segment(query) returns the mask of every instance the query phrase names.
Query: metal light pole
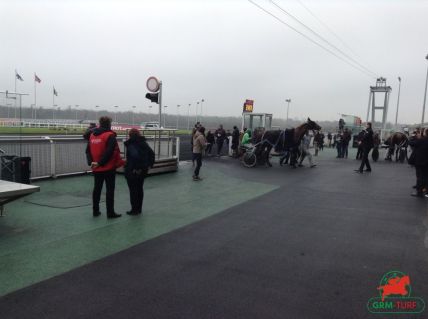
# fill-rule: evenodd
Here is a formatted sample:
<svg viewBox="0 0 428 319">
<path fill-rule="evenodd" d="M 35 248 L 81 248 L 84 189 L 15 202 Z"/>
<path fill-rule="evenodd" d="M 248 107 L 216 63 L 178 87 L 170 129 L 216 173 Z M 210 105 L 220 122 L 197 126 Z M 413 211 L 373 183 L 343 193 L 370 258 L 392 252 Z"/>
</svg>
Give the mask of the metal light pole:
<svg viewBox="0 0 428 319">
<path fill-rule="evenodd" d="M 202 123 L 203 108 L 203 102 L 205 102 L 205 100 L 203 99 L 201 99 L 201 105 L 200 116 L 200 120 Z"/>
<path fill-rule="evenodd" d="M 179 111 L 180 105 L 177 105 L 177 117 L 176 128 L 178 131 L 179 117 Z"/>
<path fill-rule="evenodd" d="M 291 99 L 287 99 L 285 100 L 287 103 L 287 109 L 286 120 L 286 124 L 288 124 L 289 118 L 289 109 L 291 101 Z"/>
<path fill-rule="evenodd" d="M 196 118 L 196 122 L 198 122 L 198 111 L 199 101 L 197 101 L 196 106 L 196 112 L 195 110 Z"/>
<path fill-rule="evenodd" d="M 116 105 L 113 107 L 116 108 L 115 115 L 115 122 L 117 125 L 117 112 L 118 106 Z"/>
<path fill-rule="evenodd" d="M 151 121 L 151 111 L 152 105 L 150 105 L 148 106 L 149 110 L 149 121 Z"/>
<path fill-rule="evenodd" d="M 166 128 L 166 108 L 169 106 L 165 105 L 164 106 L 165 110 L 164 113 L 164 117 L 163 115 L 164 119 L 164 123 L 163 128 Z"/>
<path fill-rule="evenodd" d="M 97 105 L 95 106 L 96 116 L 96 120 L 98 120 L 98 108 L 101 106 Z"/>
<path fill-rule="evenodd" d="M 30 107 L 31 105 L 31 119 L 35 118 L 34 117 L 33 114 L 35 108 L 35 104 L 31 104 Z"/>
<path fill-rule="evenodd" d="M 135 110 L 136 106 L 135 105 L 131 107 L 134 109 L 133 112 L 132 110 L 132 125 L 134 125 L 134 111 Z"/>
<path fill-rule="evenodd" d="M 189 103 L 188 106 L 188 111 L 187 118 L 188 116 L 187 123 L 187 129 L 189 132 L 190 128 L 190 111 L 191 103 Z"/>
<path fill-rule="evenodd" d="M 395 121 L 395 126 L 397 126 L 398 117 L 399 105 L 400 98 L 401 84 L 401 77 L 398 77 L 399 85 L 398 95 L 397 102 L 396 114 Z"/>
<path fill-rule="evenodd" d="M 421 125 L 423 125 L 424 121 L 425 110 L 426 102 L 427 93 L 428 79 L 428 65 L 427 67 L 427 72 L 425 88 L 424 99 L 423 105 L 422 120 Z M 424 58 L 428 60 L 428 55 Z"/>
</svg>

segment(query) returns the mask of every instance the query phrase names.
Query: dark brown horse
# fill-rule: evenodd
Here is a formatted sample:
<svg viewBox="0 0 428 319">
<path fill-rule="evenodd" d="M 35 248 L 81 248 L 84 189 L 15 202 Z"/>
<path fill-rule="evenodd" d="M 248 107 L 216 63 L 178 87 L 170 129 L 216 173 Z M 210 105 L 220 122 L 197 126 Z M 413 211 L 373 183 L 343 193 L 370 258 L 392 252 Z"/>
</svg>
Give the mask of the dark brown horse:
<svg viewBox="0 0 428 319">
<path fill-rule="evenodd" d="M 317 123 L 309 119 L 304 123 L 293 129 L 280 130 L 262 131 L 264 130 L 255 131 L 253 135 L 253 144 L 256 144 L 256 154 L 261 160 L 261 162 L 267 164 L 270 168 L 272 165 L 269 160 L 269 156 L 273 147 L 278 154 L 287 151 L 291 152 L 292 156 L 297 154 L 300 143 L 303 137 L 308 130 L 320 130 L 321 128 Z"/>
<path fill-rule="evenodd" d="M 384 144 L 388 146 L 388 150 L 387 155 L 385 159 L 386 160 L 392 161 L 392 157 L 394 154 L 396 162 L 400 160 L 402 163 L 407 156 L 408 138 L 406 134 L 399 132 L 397 132 L 388 137 Z"/>
</svg>

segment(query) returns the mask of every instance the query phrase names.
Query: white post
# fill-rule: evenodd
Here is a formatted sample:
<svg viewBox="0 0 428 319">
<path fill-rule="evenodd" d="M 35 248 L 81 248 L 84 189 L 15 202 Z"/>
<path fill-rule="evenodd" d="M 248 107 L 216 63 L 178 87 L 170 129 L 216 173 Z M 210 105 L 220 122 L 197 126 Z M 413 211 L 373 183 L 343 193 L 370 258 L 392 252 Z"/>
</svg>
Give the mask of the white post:
<svg viewBox="0 0 428 319">
<path fill-rule="evenodd" d="M 37 109 L 37 105 L 36 92 L 36 86 L 35 75 L 36 75 L 34 72 L 34 100 L 35 110 Z M 36 118 L 36 110 L 35 112 L 35 120 Z"/>
<path fill-rule="evenodd" d="M 159 86 L 159 94 L 158 98 L 159 106 L 159 126 L 163 125 L 162 124 L 162 89 L 163 91 L 162 86 L 162 81 L 160 81 Z"/>
<path fill-rule="evenodd" d="M 396 113 L 395 122 L 395 126 L 397 126 L 398 117 L 399 105 L 400 98 L 401 84 L 401 77 L 398 77 L 399 83 L 399 88 L 398 93 L 397 104 Z"/>
<path fill-rule="evenodd" d="M 167 105 L 164 106 L 165 110 L 163 117 L 164 119 L 164 123 L 163 128 L 166 128 L 166 111 Z"/>
<path fill-rule="evenodd" d="M 15 99 L 14 112 L 14 116 L 16 120 L 17 117 L 17 103 L 16 98 L 17 88 L 17 84 L 16 69 L 15 72 Z"/>
</svg>

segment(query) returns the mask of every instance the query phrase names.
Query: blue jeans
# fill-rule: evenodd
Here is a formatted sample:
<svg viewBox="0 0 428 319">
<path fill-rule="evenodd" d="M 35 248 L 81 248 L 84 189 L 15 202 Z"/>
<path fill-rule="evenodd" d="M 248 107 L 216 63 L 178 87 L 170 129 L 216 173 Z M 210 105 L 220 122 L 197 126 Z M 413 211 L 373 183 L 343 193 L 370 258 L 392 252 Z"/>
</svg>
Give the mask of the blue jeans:
<svg viewBox="0 0 428 319">
<path fill-rule="evenodd" d="M 193 161 L 196 161 L 196 167 L 194 172 L 194 176 L 197 177 L 199 176 L 199 172 L 202 165 L 202 153 L 193 153 L 193 158 L 192 156 Z"/>
</svg>

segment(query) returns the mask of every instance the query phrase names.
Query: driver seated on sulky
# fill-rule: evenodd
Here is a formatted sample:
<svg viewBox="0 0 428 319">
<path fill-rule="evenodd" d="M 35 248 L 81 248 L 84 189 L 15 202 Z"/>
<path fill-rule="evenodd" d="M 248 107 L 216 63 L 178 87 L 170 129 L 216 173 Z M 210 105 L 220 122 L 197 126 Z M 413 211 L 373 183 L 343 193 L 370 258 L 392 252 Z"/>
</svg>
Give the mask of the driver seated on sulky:
<svg viewBox="0 0 428 319">
<path fill-rule="evenodd" d="M 240 154 L 242 155 L 246 150 L 252 146 L 251 141 L 251 135 L 252 137 L 251 131 L 250 129 L 244 128 L 244 132 L 240 145 Z"/>
</svg>

